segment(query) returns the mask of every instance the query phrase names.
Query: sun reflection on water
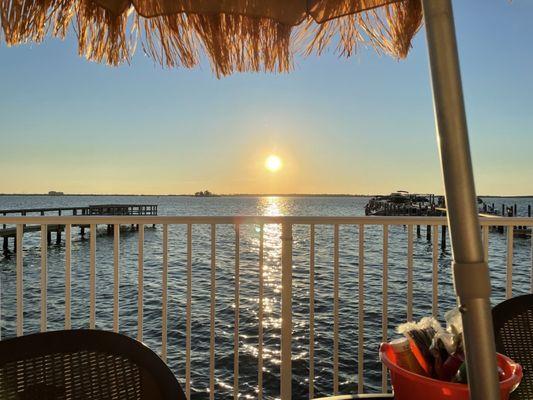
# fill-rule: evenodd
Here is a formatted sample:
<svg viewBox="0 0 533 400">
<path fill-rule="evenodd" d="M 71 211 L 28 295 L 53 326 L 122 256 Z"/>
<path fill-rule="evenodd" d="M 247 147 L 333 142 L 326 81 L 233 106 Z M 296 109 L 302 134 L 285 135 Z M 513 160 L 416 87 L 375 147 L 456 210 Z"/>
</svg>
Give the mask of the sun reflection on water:
<svg viewBox="0 0 533 400">
<path fill-rule="evenodd" d="M 265 224 L 263 228 L 264 232 L 263 242 L 264 248 L 264 261 L 263 274 L 265 291 L 262 304 L 263 304 L 264 319 L 263 323 L 266 330 L 278 331 L 281 327 L 280 306 L 281 282 L 281 225 L 277 224 Z M 283 198 L 277 197 L 263 197 L 258 205 L 260 215 L 271 216 L 276 216 L 285 215 L 286 211 L 286 204 Z M 271 351 L 275 349 L 266 349 L 265 358 L 270 358 L 274 364 L 279 357 L 279 352 Z M 272 334 L 279 338 L 278 333 Z"/>
<path fill-rule="evenodd" d="M 260 201 L 259 207 L 261 211 L 260 215 L 275 216 L 284 215 L 285 207 L 283 199 L 279 197 L 274 196 L 265 197 L 261 198 L 261 203 Z"/>
</svg>

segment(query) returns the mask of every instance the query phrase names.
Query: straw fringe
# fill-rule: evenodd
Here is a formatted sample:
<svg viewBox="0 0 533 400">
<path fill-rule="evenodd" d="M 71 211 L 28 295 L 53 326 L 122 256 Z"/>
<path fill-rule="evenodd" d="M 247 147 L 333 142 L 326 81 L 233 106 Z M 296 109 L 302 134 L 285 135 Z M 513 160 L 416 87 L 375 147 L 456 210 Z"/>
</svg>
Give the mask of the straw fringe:
<svg viewBox="0 0 533 400">
<path fill-rule="evenodd" d="M 228 75 L 236 71 L 276 71 L 281 72 L 291 70 L 291 56 L 289 50 L 291 28 L 268 18 L 261 18 L 238 15 L 218 14 L 209 15 L 189 14 L 179 14 L 168 16 L 161 16 L 146 19 L 138 16 L 139 23 L 143 28 L 142 35 L 142 45 L 145 52 L 160 64 L 169 67 L 183 66 L 189 68 L 196 66 L 199 62 L 200 50 L 203 49 L 209 60 L 213 69 L 217 76 Z"/>
<path fill-rule="evenodd" d="M 389 26 L 388 33 L 390 40 L 386 40 L 382 45 L 388 53 L 400 58 L 405 58 L 410 50 L 412 39 L 421 27 L 423 18 L 422 4 L 420 0 L 407 0 L 409 1 L 398 2 L 386 7 L 380 8 L 386 12 L 387 25 Z"/>
<path fill-rule="evenodd" d="M 99 6 L 91 0 L 0 0 L 0 21 L 5 41 L 9 46 L 30 41 L 40 42 L 49 34 L 63 38 L 72 24 L 77 35 L 79 54 L 91 60 L 114 65 L 130 61 L 139 40 L 145 53 L 163 66 L 192 68 L 200 62 L 202 52 L 206 54 L 217 77 L 227 75 L 237 71 L 262 71 L 283 72 L 292 69 L 292 59 L 296 49 L 303 47 L 305 54 L 322 53 L 331 42 L 337 41 L 337 54 L 349 57 L 356 51 L 359 44 L 369 44 L 377 49 L 399 58 L 405 57 L 411 46 L 411 40 L 420 27 L 422 19 L 420 0 L 405 0 L 356 14 L 348 15 L 319 24 L 309 17 L 306 23 L 293 27 L 271 19 L 234 14 L 186 14 L 182 13 L 145 18 L 136 13 L 130 19 L 133 7 L 118 16 Z"/>
<path fill-rule="evenodd" d="M 70 3 L 68 0 L 59 0 L 57 3 L 52 0 L 0 0 L 0 20 L 5 40 L 8 46 L 24 43 L 28 41 L 41 42 L 45 37 L 50 26 L 55 25 L 55 14 L 65 19 L 65 12 L 69 9 Z M 59 14 L 56 10 L 63 10 Z"/>
<path fill-rule="evenodd" d="M 292 28 L 267 18 L 251 18 L 246 16 L 221 14 L 222 15 L 194 15 L 189 17 L 193 27 L 209 57 L 214 70 L 217 75 L 228 75 L 235 71 L 272 71 L 283 72 L 291 69 L 291 58 L 289 50 L 290 37 Z"/>
<path fill-rule="evenodd" d="M 329 47 L 332 41 L 338 40 L 336 51 L 340 56 L 351 57 L 356 51 L 359 44 L 369 44 L 379 52 L 383 52 L 399 59 L 405 58 L 410 50 L 412 39 L 421 26 L 423 17 L 421 4 L 420 0 L 407 0 L 405 1 L 397 2 L 355 14 L 351 14 L 330 20 L 318 25 L 311 20 L 305 27 L 298 37 L 305 42 L 304 49 L 304 55 L 316 54 L 320 55 Z"/>
<path fill-rule="evenodd" d="M 76 30 L 78 38 L 78 51 L 79 55 L 93 61 L 102 62 L 115 66 L 125 61 L 129 63 L 135 45 L 127 39 L 126 30 L 128 19 L 127 12 L 117 16 L 107 10 L 98 6 L 94 2 L 87 0 L 78 2 L 77 16 L 76 20 L 77 24 Z"/>
<path fill-rule="evenodd" d="M 171 67 L 183 66 L 187 68 L 192 68 L 199 63 L 199 57 L 198 44 L 192 31 L 188 26 L 185 15 L 180 14 L 176 15 L 163 16 L 147 19 L 136 16 L 136 25 L 142 27 L 142 47 L 145 53 L 151 57 L 162 66 Z"/>
</svg>

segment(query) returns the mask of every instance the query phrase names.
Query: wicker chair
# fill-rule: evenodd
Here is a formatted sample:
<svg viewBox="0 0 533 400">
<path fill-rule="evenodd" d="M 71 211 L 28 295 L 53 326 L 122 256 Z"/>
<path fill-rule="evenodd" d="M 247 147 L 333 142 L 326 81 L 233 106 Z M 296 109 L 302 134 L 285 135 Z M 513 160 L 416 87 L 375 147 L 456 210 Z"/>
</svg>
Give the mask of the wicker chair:
<svg viewBox="0 0 533 400">
<path fill-rule="evenodd" d="M 524 295 L 509 299 L 501 303 L 494 307 L 492 312 L 494 324 L 494 329 L 497 351 L 508 356 L 522 366 L 523 370 L 523 378 L 520 385 L 511 395 L 511 399 L 533 399 L 533 295 Z"/>
<path fill-rule="evenodd" d="M 141 343 L 126 336 L 110 332 L 95 330 L 68 330 L 34 334 L 0 341 L 0 400 L 27 400 L 31 399 L 48 400 L 95 400 L 99 399 L 114 400 L 181 400 L 186 398 L 175 376 L 161 359 L 153 352 Z"/>
</svg>

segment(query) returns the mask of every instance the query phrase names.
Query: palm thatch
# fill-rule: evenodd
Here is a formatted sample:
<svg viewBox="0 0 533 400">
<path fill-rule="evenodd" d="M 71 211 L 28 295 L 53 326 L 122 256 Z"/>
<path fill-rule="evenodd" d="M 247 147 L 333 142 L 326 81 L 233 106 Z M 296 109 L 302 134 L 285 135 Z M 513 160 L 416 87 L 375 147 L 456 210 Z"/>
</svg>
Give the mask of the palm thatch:
<svg viewBox="0 0 533 400">
<path fill-rule="evenodd" d="M 79 54 L 91 60 L 114 65 L 130 61 L 139 41 L 144 52 L 163 66 L 172 67 L 180 66 L 191 68 L 198 64 L 204 53 L 218 77 L 238 71 L 273 71 L 282 72 L 291 70 L 294 53 L 322 53 L 331 43 L 335 43 L 337 54 L 351 56 L 360 44 L 370 45 L 380 51 L 401 59 L 407 55 L 413 37 L 421 26 L 422 14 L 420 0 L 188 0 L 0 0 L 0 35 L 8 46 L 29 42 L 40 42 L 48 36 L 64 38 L 71 29 L 77 34 Z"/>
</svg>

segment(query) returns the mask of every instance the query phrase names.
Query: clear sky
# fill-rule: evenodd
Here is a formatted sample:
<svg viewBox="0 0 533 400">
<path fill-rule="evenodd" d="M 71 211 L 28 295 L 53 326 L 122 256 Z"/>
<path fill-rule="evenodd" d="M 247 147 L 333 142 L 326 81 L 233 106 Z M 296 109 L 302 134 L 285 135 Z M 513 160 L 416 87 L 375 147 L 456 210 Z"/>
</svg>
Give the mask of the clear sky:
<svg viewBox="0 0 533 400">
<path fill-rule="evenodd" d="M 138 51 L 131 65 L 113 68 L 88 62 L 77 56 L 75 40 L 48 40 L 43 44 L 9 48 L 0 43 L 0 193 L 34 193 L 58 190 L 70 193 L 137 193 L 148 194 L 189 193 L 205 188 L 218 193 L 387 193 L 401 188 L 414 192 L 443 192 L 438 160 L 424 30 L 417 35 L 409 59 L 399 62 L 362 48 L 352 59 L 340 59 L 334 54 L 297 60 L 295 71 L 288 75 L 238 74 L 217 81 L 206 64 L 195 70 L 164 70 Z M 533 194 L 533 2 L 529 0 L 454 0 L 465 95 L 478 194 Z M 265 170 L 264 159 L 273 152 L 283 159 L 283 167 L 276 174 Z"/>
</svg>

